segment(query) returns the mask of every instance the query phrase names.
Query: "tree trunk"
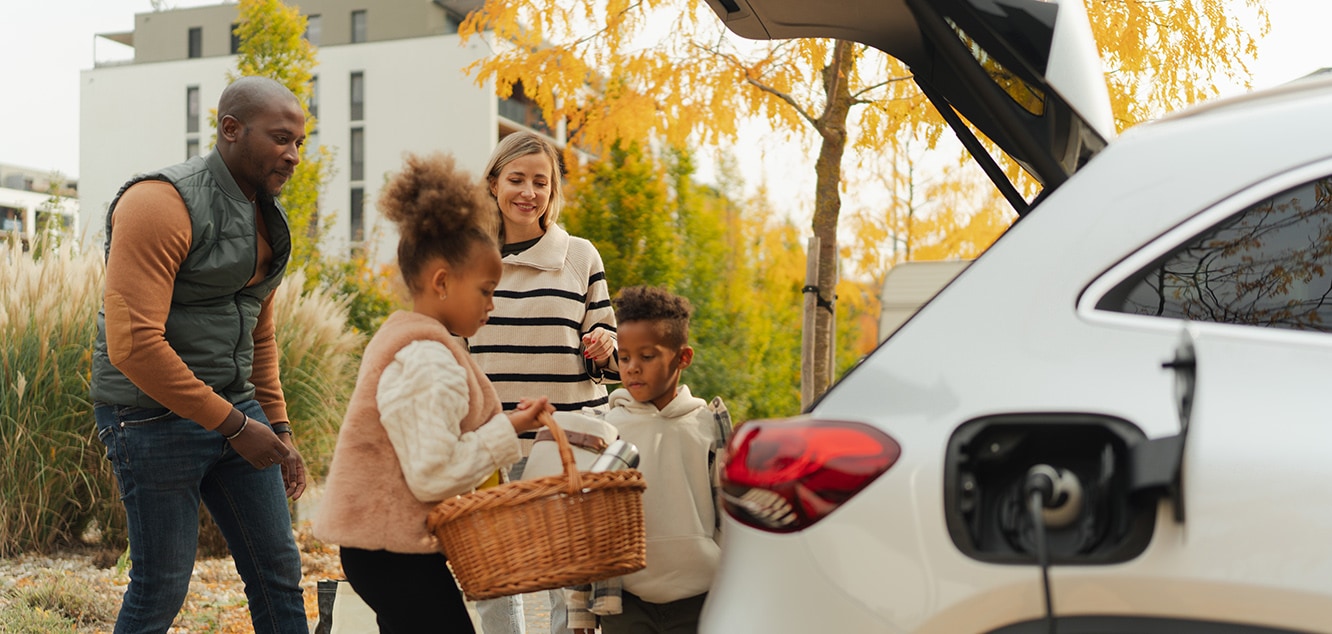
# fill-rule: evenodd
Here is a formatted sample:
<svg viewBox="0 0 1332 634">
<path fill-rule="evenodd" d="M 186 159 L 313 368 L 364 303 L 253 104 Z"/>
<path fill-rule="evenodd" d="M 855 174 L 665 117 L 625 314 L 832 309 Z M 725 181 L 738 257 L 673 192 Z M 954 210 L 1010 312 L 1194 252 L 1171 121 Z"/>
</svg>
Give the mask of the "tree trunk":
<svg viewBox="0 0 1332 634">
<path fill-rule="evenodd" d="M 833 349 L 835 326 L 834 304 L 838 270 L 836 235 L 840 212 L 841 163 L 845 152 L 847 139 L 846 124 L 852 101 L 846 78 L 851 75 L 855 61 L 851 43 L 838 40 L 835 45 L 832 60 L 823 70 L 823 86 L 826 98 L 825 110 L 815 123 L 821 142 L 816 168 L 815 210 L 812 224 L 813 232 L 819 239 L 819 251 L 806 256 L 818 258 L 817 302 L 806 304 L 806 310 L 814 310 L 814 342 L 811 359 L 802 364 L 802 395 L 813 395 L 809 400 L 802 399 L 802 409 L 807 409 L 813 401 L 830 387 L 836 370 Z"/>
</svg>

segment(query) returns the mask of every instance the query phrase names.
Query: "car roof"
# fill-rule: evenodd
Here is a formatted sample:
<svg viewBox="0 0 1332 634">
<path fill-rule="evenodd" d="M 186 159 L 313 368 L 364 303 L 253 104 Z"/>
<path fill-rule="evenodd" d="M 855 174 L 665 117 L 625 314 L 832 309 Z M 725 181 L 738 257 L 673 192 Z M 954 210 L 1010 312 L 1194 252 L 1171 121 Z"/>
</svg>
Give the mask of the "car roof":
<svg viewBox="0 0 1332 634">
<path fill-rule="evenodd" d="M 1273 87 L 1209 101 L 1167 114 L 1159 118 L 1155 122 L 1163 123 L 1175 120 L 1204 117 L 1216 113 L 1245 108 L 1258 107 L 1314 96 L 1321 92 L 1332 90 L 1332 68 L 1325 68 L 1308 75 Z"/>
</svg>

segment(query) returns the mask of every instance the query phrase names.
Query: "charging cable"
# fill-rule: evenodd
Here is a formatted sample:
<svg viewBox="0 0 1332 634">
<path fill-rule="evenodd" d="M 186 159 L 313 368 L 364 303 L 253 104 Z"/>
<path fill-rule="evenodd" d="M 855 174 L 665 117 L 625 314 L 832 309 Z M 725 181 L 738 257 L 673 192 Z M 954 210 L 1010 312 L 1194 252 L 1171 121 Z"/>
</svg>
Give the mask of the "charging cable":
<svg viewBox="0 0 1332 634">
<path fill-rule="evenodd" d="M 1067 469 L 1057 469 L 1047 464 L 1036 464 L 1029 470 L 1023 484 L 1023 493 L 1028 502 L 1028 509 L 1031 516 L 1038 561 L 1041 573 L 1048 629 L 1049 634 L 1055 634 L 1056 628 L 1049 577 L 1050 556 L 1046 532 L 1047 528 L 1061 528 L 1073 522 L 1080 514 L 1082 503 L 1082 488 L 1077 476 Z"/>
</svg>

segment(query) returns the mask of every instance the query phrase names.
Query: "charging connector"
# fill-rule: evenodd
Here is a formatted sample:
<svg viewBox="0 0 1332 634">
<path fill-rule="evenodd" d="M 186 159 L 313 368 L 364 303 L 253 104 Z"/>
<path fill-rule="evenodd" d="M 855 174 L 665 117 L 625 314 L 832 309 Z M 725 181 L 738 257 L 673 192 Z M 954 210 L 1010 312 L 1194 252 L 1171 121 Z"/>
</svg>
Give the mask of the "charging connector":
<svg viewBox="0 0 1332 634">
<path fill-rule="evenodd" d="M 1065 468 L 1056 468 L 1046 464 L 1036 464 L 1028 471 L 1024 485 L 1024 494 L 1029 497 L 1032 491 L 1041 491 L 1043 498 L 1042 518 L 1047 528 L 1060 529 L 1073 523 L 1082 512 L 1083 500 L 1083 488 L 1076 474 Z"/>
<path fill-rule="evenodd" d="M 1049 579 L 1050 556 L 1046 532 L 1047 528 L 1061 528 L 1072 523 L 1080 515 L 1082 504 L 1082 488 L 1077 476 L 1067 469 L 1056 468 L 1046 464 L 1037 464 L 1029 469 L 1023 483 L 1023 494 L 1028 503 L 1028 508 L 1033 526 L 1038 561 L 1040 568 L 1049 634 L 1055 634 L 1056 628 L 1051 587 Z"/>
</svg>

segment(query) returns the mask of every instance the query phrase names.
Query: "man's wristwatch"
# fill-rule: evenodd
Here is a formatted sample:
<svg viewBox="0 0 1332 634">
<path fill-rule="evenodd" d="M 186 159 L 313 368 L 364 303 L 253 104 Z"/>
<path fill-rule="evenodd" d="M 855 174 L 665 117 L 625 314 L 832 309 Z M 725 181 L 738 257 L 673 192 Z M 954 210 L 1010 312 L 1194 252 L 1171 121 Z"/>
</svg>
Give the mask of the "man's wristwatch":
<svg viewBox="0 0 1332 634">
<path fill-rule="evenodd" d="M 284 433 L 289 434 L 293 434 L 291 426 L 289 423 L 277 423 L 271 425 L 272 431 L 276 434 L 280 434 Z"/>
</svg>

